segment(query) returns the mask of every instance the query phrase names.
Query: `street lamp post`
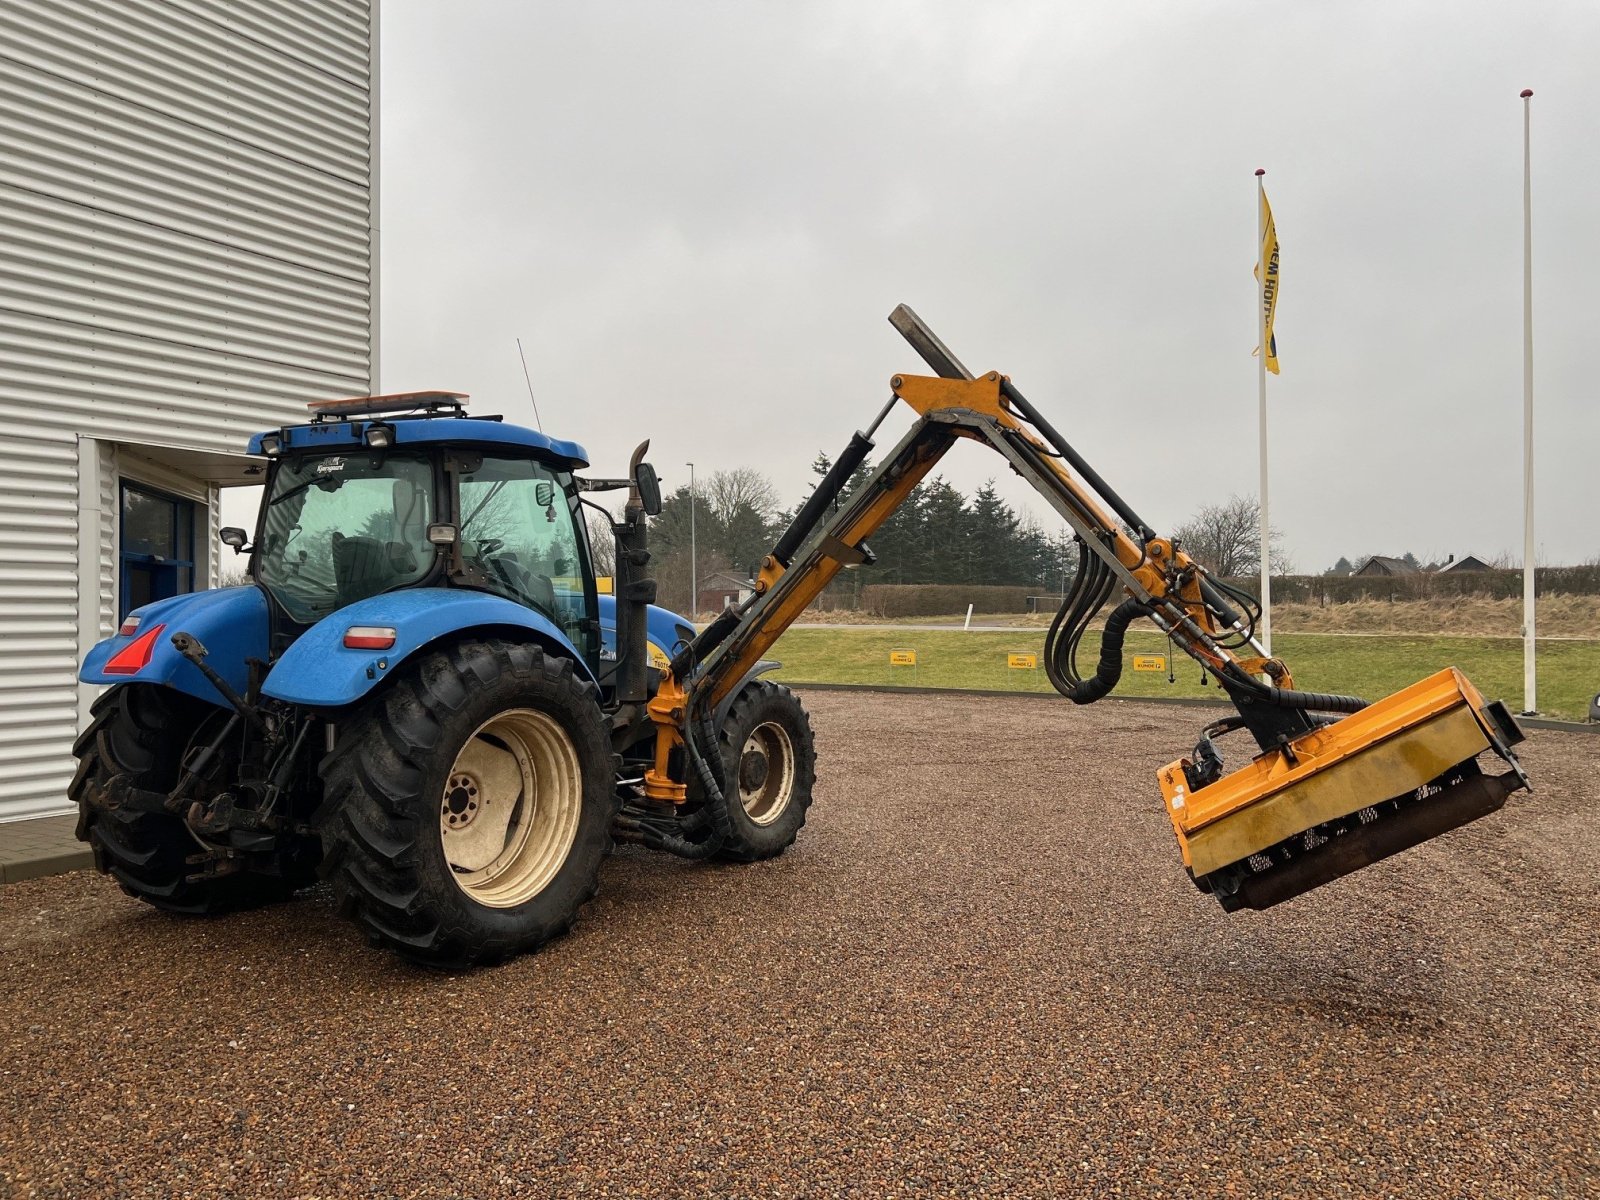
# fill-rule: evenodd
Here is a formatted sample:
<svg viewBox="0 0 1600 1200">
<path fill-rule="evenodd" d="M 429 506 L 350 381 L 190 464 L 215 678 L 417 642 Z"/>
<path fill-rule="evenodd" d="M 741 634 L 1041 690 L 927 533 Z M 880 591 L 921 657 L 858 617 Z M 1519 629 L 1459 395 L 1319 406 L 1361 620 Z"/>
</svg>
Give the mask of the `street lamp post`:
<svg viewBox="0 0 1600 1200">
<path fill-rule="evenodd" d="M 687 462 L 691 477 L 690 492 L 691 536 L 691 582 L 690 613 L 691 623 L 696 622 L 698 602 L 697 579 L 697 554 L 695 524 L 696 490 L 695 485 L 694 462 Z"/>
</svg>

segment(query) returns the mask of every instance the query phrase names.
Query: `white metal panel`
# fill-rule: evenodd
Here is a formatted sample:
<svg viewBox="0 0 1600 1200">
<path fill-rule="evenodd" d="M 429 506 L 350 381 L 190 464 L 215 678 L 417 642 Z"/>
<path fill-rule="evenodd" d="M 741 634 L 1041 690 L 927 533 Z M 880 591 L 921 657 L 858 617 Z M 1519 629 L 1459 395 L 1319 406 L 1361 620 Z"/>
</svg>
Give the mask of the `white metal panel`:
<svg viewBox="0 0 1600 1200">
<path fill-rule="evenodd" d="M 97 598 L 98 640 L 111 636 L 117 624 L 118 548 L 120 541 L 120 507 L 118 503 L 118 465 L 115 447 L 96 441 L 97 453 L 96 475 L 99 506 L 97 562 Z"/>
<path fill-rule="evenodd" d="M 206 528 L 204 546 L 196 548 L 197 554 L 204 552 L 206 588 L 220 587 L 223 549 L 219 540 L 221 521 L 220 488 L 211 485 L 207 490 Z M 197 562 L 197 578 L 199 568 Z"/>
<path fill-rule="evenodd" d="M 105 95 L 107 99 L 171 114 L 202 128 L 240 139 L 337 176 L 362 180 L 366 172 L 351 161 L 350 145 L 365 140 L 368 117 L 363 77 L 340 78 L 309 65 L 295 39 L 306 25 L 292 14 L 317 11 L 317 3 L 286 2 L 277 29 L 249 39 L 226 27 L 228 6 L 211 1 L 190 7 L 155 0 L 7 0 L 0 8 L 0 44 L 8 57 Z M 366 48 L 366 38 L 358 34 L 352 39 L 352 56 Z"/>
<path fill-rule="evenodd" d="M 62 810 L 73 765 L 68 753 L 77 725 L 78 582 L 77 513 L 78 448 L 74 439 L 43 440 L 0 435 L 0 603 L 0 816 L 23 816 Z"/>
<path fill-rule="evenodd" d="M 305 400 L 363 392 L 374 386 L 376 195 L 375 0 L 7 0 L 0 9 L 0 212 L 0 387 L 7 437 L 0 441 L 0 820 L 61 807 L 72 766 L 68 750 L 81 714 L 75 667 L 84 644 L 110 633 L 116 610 L 118 440 L 162 441 L 212 452 L 238 452 L 251 432 L 303 417 Z M 215 575 L 214 540 L 197 528 L 197 580 Z M 198 486 L 209 507 L 202 529 L 215 534 L 215 489 Z"/>
<path fill-rule="evenodd" d="M 135 106 L 120 109 L 77 87 L 60 85 L 52 77 L 6 62 L 0 70 L 0 114 L 9 134 L 0 144 L 0 168 L 13 186 L 168 228 L 181 228 L 218 243 L 357 279 L 365 275 L 365 187 L 302 171 L 242 144 L 153 117 Z M 86 162 L 80 150 L 93 143 L 95 156 Z"/>
</svg>

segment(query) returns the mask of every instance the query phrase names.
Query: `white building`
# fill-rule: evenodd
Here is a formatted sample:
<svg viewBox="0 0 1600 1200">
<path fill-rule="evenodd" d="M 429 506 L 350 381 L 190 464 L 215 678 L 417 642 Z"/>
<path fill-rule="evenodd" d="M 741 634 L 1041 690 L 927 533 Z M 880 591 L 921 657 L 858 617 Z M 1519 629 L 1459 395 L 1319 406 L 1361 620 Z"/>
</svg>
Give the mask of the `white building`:
<svg viewBox="0 0 1600 1200">
<path fill-rule="evenodd" d="M 260 465 L 239 453 L 249 433 L 304 417 L 306 400 L 373 391 L 376 355 L 377 13 L 371 0 L 5 0 L 0 15 L 0 405 L 0 820 L 66 810 L 72 744 L 95 690 L 76 684 L 77 661 L 132 605 L 217 581 L 218 488 L 259 481 Z"/>
</svg>

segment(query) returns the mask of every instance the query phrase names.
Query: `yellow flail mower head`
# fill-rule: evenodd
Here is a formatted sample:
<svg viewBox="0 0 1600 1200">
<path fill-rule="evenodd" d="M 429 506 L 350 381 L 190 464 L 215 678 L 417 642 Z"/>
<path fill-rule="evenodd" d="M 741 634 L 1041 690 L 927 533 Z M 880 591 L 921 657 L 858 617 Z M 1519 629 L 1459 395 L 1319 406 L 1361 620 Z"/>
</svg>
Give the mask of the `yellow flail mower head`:
<svg viewBox="0 0 1600 1200">
<path fill-rule="evenodd" d="M 1167 765 L 1157 773 L 1166 806 L 1192 879 L 1227 909 L 1265 909 L 1501 808 L 1510 792 L 1530 785 L 1511 747 L 1524 737 L 1502 702 L 1487 702 L 1459 671 L 1449 667 L 1385 699 L 1318 726 L 1259 754 L 1250 764 L 1224 776 L 1211 738 L 1245 723 L 1234 717 L 1207 728 L 1193 755 Z M 1499 775 L 1485 774 L 1479 759 L 1491 750 L 1510 767 Z"/>
</svg>

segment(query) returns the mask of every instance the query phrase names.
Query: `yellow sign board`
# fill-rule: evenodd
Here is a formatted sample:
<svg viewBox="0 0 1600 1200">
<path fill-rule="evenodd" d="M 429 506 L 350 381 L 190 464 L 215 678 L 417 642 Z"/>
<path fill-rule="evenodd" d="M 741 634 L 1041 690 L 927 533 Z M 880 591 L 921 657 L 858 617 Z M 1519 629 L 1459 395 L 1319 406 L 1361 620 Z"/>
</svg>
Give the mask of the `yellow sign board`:
<svg viewBox="0 0 1600 1200">
<path fill-rule="evenodd" d="M 901 649 L 899 650 L 891 650 L 889 654 L 889 662 L 891 666 L 917 666 L 917 651 L 910 649 Z"/>
<path fill-rule="evenodd" d="M 1037 655 L 1033 653 L 1019 653 L 1013 652 L 1008 654 L 1008 665 L 1009 669 L 1032 670 L 1037 670 Z"/>
<path fill-rule="evenodd" d="M 1166 670 L 1166 657 L 1161 655 L 1134 655 L 1132 664 L 1135 671 L 1157 672 Z"/>
</svg>

